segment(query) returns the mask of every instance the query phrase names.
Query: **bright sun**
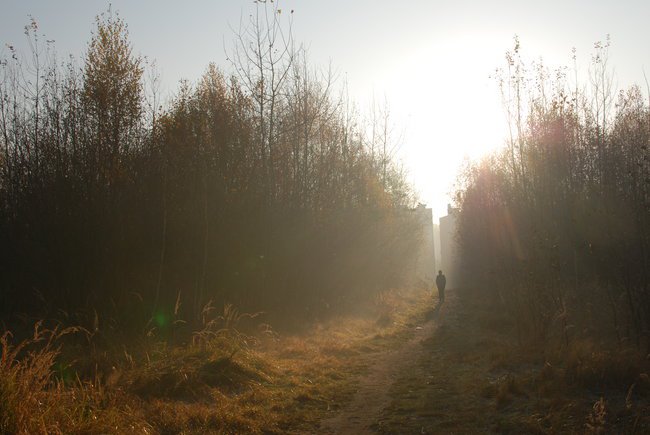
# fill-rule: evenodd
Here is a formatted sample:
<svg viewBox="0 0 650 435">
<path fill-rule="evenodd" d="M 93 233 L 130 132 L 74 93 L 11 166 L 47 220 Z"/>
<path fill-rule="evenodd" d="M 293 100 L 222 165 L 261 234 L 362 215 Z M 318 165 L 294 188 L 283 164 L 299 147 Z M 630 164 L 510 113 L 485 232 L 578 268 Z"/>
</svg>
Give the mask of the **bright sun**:
<svg viewBox="0 0 650 435">
<path fill-rule="evenodd" d="M 407 57 L 395 61 L 397 66 L 383 78 L 394 123 L 404 127 L 404 138 L 400 154 L 423 201 L 434 208 L 434 215 L 444 214 L 460 166 L 466 158 L 476 160 L 502 146 L 507 135 L 507 127 L 497 85 L 490 75 L 503 55 L 485 52 L 477 53 L 474 46 L 470 55 L 469 41 L 461 40 L 430 46 L 416 51 Z"/>
</svg>

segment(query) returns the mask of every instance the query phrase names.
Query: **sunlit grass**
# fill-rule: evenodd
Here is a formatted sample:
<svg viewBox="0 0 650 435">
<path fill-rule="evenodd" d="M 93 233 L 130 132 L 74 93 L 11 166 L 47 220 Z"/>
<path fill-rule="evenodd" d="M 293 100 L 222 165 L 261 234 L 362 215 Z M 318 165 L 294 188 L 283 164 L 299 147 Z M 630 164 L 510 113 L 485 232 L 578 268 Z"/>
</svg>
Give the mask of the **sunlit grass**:
<svg viewBox="0 0 650 435">
<path fill-rule="evenodd" d="M 184 345 L 158 339 L 152 334 L 145 334 L 129 343 L 108 342 L 101 348 L 90 338 L 86 338 L 88 350 L 74 340 L 65 341 L 58 330 L 40 332 L 33 338 L 14 345 L 8 333 L 2 339 L 3 360 L 0 368 L 0 427 L 3 433 L 35 434 L 48 433 L 283 433 L 296 430 L 313 431 L 322 419 L 338 411 L 352 398 L 359 377 L 372 361 L 372 356 L 397 344 L 412 332 L 414 322 L 420 321 L 431 300 L 427 291 L 386 292 L 355 313 L 333 317 L 323 322 L 313 324 L 304 333 L 284 336 L 275 332 L 266 324 L 258 334 L 246 335 L 237 330 L 238 322 L 253 315 L 238 312 L 232 305 L 220 310 L 210 309 L 203 326 Z"/>
</svg>

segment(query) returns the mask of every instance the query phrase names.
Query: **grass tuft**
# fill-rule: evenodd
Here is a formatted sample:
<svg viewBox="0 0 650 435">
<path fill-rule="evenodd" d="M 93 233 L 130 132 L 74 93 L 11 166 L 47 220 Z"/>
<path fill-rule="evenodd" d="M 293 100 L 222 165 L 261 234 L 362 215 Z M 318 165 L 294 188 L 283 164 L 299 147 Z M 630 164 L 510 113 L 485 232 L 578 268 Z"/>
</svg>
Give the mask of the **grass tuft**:
<svg viewBox="0 0 650 435">
<path fill-rule="evenodd" d="M 384 309 L 389 306 L 395 321 L 387 327 L 376 326 L 376 317 L 382 308 L 370 303 L 367 312 L 338 317 L 313 326 L 301 335 L 281 336 L 268 325 L 258 321 L 259 314 L 241 313 L 230 304 L 218 310 L 209 303 L 202 312 L 200 328 L 194 332 L 180 330 L 188 325 L 176 318 L 168 330 L 148 325 L 142 335 L 126 340 L 123 335 L 109 333 L 95 315 L 88 317 L 93 333 L 77 328 L 44 329 L 41 321 L 35 325 L 33 337 L 14 343 L 12 333 L 6 332 L 0 338 L 0 433 L 25 434 L 141 433 L 148 434 L 197 433 L 266 433 L 313 432 L 322 418 L 341 408 L 354 394 L 355 382 L 375 353 L 385 350 L 400 340 L 413 313 L 411 306 L 415 299 L 388 293 L 381 298 Z M 85 332 L 85 339 L 63 338 L 73 332 Z"/>
</svg>

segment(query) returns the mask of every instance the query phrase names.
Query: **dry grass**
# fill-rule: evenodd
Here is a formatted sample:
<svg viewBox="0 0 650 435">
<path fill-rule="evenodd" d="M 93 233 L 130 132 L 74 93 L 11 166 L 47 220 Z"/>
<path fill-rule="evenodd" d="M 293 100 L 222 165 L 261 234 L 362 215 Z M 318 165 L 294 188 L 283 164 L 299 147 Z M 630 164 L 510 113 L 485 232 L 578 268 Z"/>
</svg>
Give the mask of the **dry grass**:
<svg viewBox="0 0 650 435">
<path fill-rule="evenodd" d="M 241 314 L 232 305 L 218 311 L 209 304 L 203 312 L 203 326 L 183 345 L 157 339 L 153 333 L 135 339 L 129 343 L 114 342 L 104 336 L 100 346 L 98 336 L 87 334 L 85 339 L 62 340 L 63 335 L 79 330 L 43 330 L 39 322 L 32 338 L 13 344 L 11 333 L 5 333 L 0 340 L 2 359 L 0 363 L 0 433 L 31 434 L 141 433 L 160 434 L 205 433 L 284 433 L 298 431 L 314 431 L 319 421 L 342 407 L 353 396 L 356 380 L 374 353 L 382 351 L 402 339 L 410 325 L 409 320 L 417 311 L 418 302 L 428 297 L 421 293 L 387 293 L 377 298 L 364 314 L 331 319 L 327 322 L 313 325 L 302 335 L 280 336 L 267 325 L 260 324 L 257 333 L 241 333 L 239 326 L 244 319 L 250 325 L 255 315 Z"/>
<path fill-rule="evenodd" d="M 427 350 L 416 372 L 407 374 L 394 385 L 392 392 L 394 400 L 377 430 L 382 433 L 494 433 L 507 434 L 606 433 L 650 433 L 650 380 L 647 375 L 650 368 L 648 360 L 634 350 L 611 350 L 592 341 L 577 341 L 561 351 L 519 346 L 506 321 L 486 310 L 479 300 L 459 305 L 457 296 L 452 292 L 438 330 L 432 339 L 425 343 Z"/>
<path fill-rule="evenodd" d="M 137 414 L 128 409 L 129 400 L 118 390 L 108 395 L 105 388 L 96 380 L 82 380 L 78 377 L 67 386 L 63 379 L 57 377 L 56 365 L 60 352 L 60 340 L 64 335 L 81 332 L 79 328 L 53 329 L 42 328 L 42 323 L 38 322 L 35 326 L 33 336 L 14 345 L 10 332 L 5 332 L 0 339 L 2 358 L 0 362 L 0 433 L 15 434 L 35 434 L 39 433 L 56 434 L 101 432 L 138 431 L 145 433 L 150 427 L 144 422 L 139 420 Z"/>
<path fill-rule="evenodd" d="M 404 342 L 418 324 L 431 315 L 432 297 L 424 292 L 394 292 L 379 296 L 362 314 L 343 316 L 310 326 L 303 334 L 282 336 L 263 324 L 257 333 L 241 333 L 240 320 L 250 322 L 252 316 L 238 313 L 233 306 L 206 309 L 202 328 L 192 334 L 183 346 L 144 335 L 130 343 L 113 343 L 101 348 L 90 338 L 68 339 L 75 330 L 44 329 L 39 322 L 32 337 L 16 343 L 8 332 L 0 340 L 0 433 L 32 434 L 141 433 L 159 434 L 222 433 L 289 433 L 318 431 L 319 422 L 341 409 L 354 395 L 357 380 L 377 355 Z M 482 309 L 480 303 L 460 305 L 452 294 L 441 313 L 441 324 L 433 338 L 423 343 L 427 350 L 415 370 L 405 374 L 390 390 L 394 400 L 376 429 L 380 433 L 635 433 L 650 432 L 650 381 L 647 360 L 633 350 L 611 351 L 590 340 L 572 342 L 568 350 L 553 352 L 519 346 L 512 338 L 507 323 Z"/>
</svg>

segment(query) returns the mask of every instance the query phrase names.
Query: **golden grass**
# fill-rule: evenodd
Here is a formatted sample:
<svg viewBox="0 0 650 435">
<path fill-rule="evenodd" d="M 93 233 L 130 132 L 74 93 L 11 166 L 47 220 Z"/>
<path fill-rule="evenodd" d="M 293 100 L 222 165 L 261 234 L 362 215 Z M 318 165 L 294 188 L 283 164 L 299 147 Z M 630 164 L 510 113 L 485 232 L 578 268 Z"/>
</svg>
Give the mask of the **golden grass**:
<svg viewBox="0 0 650 435">
<path fill-rule="evenodd" d="M 131 343 L 109 342 L 100 347 L 91 337 L 85 345 L 78 340 L 61 341 L 62 335 L 75 330 L 43 330 L 39 322 L 33 338 L 14 344 L 10 333 L 5 333 L 0 340 L 2 359 L 0 363 L 0 433 L 31 434 L 143 433 L 154 434 L 225 433 L 281 433 L 316 430 L 320 420 L 341 408 L 354 394 L 356 380 L 373 355 L 399 342 L 410 327 L 410 320 L 428 296 L 421 292 L 392 292 L 378 297 L 362 315 L 348 315 L 310 326 L 308 331 L 300 335 L 281 336 L 264 324 L 257 334 L 241 334 L 236 327 L 241 319 L 249 320 L 254 316 L 239 313 L 230 305 L 219 311 L 208 305 L 204 311 L 203 325 L 184 346 L 158 340 L 153 336 L 135 338 Z"/>
</svg>

